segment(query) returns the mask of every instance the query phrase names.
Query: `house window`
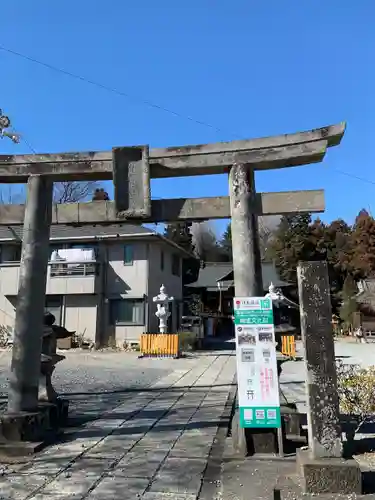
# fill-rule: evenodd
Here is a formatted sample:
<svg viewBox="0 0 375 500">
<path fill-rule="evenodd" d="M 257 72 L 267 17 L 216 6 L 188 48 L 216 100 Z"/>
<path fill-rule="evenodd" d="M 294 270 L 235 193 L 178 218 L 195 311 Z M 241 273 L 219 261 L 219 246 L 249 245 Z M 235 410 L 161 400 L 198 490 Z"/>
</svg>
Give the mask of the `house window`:
<svg viewBox="0 0 375 500">
<path fill-rule="evenodd" d="M 162 272 L 164 269 L 164 254 L 163 250 L 161 250 L 160 257 L 160 268 Z"/>
<path fill-rule="evenodd" d="M 177 254 L 173 254 L 172 257 L 172 268 L 171 270 L 173 275 L 179 277 L 180 275 L 180 259 L 178 255 Z"/>
<path fill-rule="evenodd" d="M 133 246 L 131 245 L 125 245 L 124 248 L 124 256 L 123 254 L 124 261 L 124 265 L 133 265 Z"/>
<path fill-rule="evenodd" d="M 112 325 L 137 325 L 141 326 L 145 324 L 145 303 L 144 299 L 114 299 L 110 301 L 110 320 Z"/>
<path fill-rule="evenodd" d="M 55 316 L 55 324 L 57 325 L 61 325 L 62 315 L 62 296 L 46 296 L 45 305 L 45 312 L 49 312 Z"/>
<path fill-rule="evenodd" d="M 22 248 L 21 245 L 9 245 L 7 248 L 7 252 L 4 252 L 3 256 L 4 257 L 3 261 L 6 262 L 20 262 L 21 258 L 21 252 Z"/>
</svg>

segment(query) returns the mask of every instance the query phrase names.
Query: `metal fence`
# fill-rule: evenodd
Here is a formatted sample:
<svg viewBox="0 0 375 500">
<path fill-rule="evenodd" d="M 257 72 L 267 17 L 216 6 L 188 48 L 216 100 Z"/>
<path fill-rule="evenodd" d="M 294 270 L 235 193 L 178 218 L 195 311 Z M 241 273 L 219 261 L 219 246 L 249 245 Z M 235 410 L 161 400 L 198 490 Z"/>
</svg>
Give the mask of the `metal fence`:
<svg viewBox="0 0 375 500">
<path fill-rule="evenodd" d="M 74 263 L 50 263 L 50 276 L 53 277 L 79 276 L 95 276 L 98 271 L 98 265 L 96 262 Z"/>
</svg>

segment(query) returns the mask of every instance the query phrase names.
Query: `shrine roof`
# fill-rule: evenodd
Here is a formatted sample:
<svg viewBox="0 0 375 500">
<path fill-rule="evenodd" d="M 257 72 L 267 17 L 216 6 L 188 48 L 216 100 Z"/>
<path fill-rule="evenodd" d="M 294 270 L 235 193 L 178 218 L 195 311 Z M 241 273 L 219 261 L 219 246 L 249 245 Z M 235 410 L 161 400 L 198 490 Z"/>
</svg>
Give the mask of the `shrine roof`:
<svg viewBox="0 0 375 500">
<path fill-rule="evenodd" d="M 226 290 L 233 286 L 233 264 L 230 262 L 218 263 L 206 263 L 205 267 L 200 269 L 198 279 L 197 281 L 187 286 L 193 288 L 204 288 L 208 291 L 218 291 L 218 283 L 222 290 Z M 290 286 L 290 284 L 281 280 L 279 276 L 276 268 L 272 262 L 262 262 L 262 271 L 264 290 L 267 291 L 271 283 L 277 288 L 280 288 Z"/>
</svg>

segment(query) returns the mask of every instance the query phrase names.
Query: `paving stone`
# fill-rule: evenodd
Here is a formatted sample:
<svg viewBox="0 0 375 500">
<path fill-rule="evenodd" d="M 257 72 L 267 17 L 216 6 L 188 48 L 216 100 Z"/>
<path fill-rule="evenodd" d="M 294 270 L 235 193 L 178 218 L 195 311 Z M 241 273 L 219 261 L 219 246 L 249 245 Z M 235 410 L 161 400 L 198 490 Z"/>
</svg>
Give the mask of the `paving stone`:
<svg viewBox="0 0 375 500">
<path fill-rule="evenodd" d="M 73 459 L 78 456 L 85 451 L 85 448 L 80 447 L 78 453 L 77 450 L 71 452 L 60 445 L 56 445 L 58 446 L 53 446 L 42 451 L 37 455 L 37 459 L 48 459 L 52 461 L 64 459 L 69 461 Z"/>
<path fill-rule="evenodd" d="M 40 490 L 39 494 L 46 496 L 50 496 L 53 498 L 61 498 L 61 494 L 64 493 L 64 498 L 80 498 L 88 493 L 90 490 L 100 478 L 100 475 L 87 475 L 85 470 L 78 471 L 71 475 L 63 473 L 42 489 Z"/>
<path fill-rule="evenodd" d="M 68 497 L 74 494 L 80 496 L 87 494 L 90 489 L 100 478 L 106 471 L 110 470 L 113 460 L 109 459 L 100 459 L 82 458 L 73 463 L 69 468 L 54 479 L 40 491 L 41 494 L 46 495 L 54 495 L 57 493 L 64 492 Z"/>
<path fill-rule="evenodd" d="M 205 469 L 207 465 L 207 460 L 197 459 L 167 458 L 157 475 L 151 486 L 150 490 L 151 492 L 176 493 L 180 493 L 198 494 Z"/>
<path fill-rule="evenodd" d="M 152 450 L 170 450 L 180 435 L 180 432 L 176 433 L 164 432 L 165 433 L 159 432 L 161 433 L 155 433 L 152 435 L 148 434 L 137 443 L 137 446 Z"/>
<path fill-rule="evenodd" d="M 143 434 L 147 433 L 150 429 L 155 423 L 155 419 L 151 419 L 147 421 L 144 419 L 139 421 L 129 421 L 125 423 L 121 426 L 116 429 L 113 433 L 113 435 L 136 435 Z"/>
<path fill-rule="evenodd" d="M 72 478 L 76 473 L 80 473 L 81 471 L 85 471 L 86 475 L 91 476 L 99 476 L 105 472 L 112 469 L 112 465 L 114 462 L 114 460 L 110 458 L 99 458 L 83 457 L 78 459 L 70 466 L 68 470 Z"/>
<path fill-rule="evenodd" d="M 134 445 L 138 442 L 141 436 L 138 438 L 134 438 L 130 436 L 116 436 L 112 435 L 107 437 L 95 446 L 93 447 L 84 454 L 85 457 L 95 457 L 119 459 L 131 450 Z"/>
<path fill-rule="evenodd" d="M 193 429 L 184 432 L 175 444 L 170 453 L 171 458 L 172 457 L 201 458 L 209 455 L 214 439 L 214 435 L 208 435 L 195 429 Z"/>
<path fill-rule="evenodd" d="M 9 476 L 5 476 L 0 479 L 0 500 L 24 500 L 31 494 L 36 491 L 49 481 L 51 478 L 47 476 L 32 474 L 28 475 L 10 474 Z"/>
<path fill-rule="evenodd" d="M 54 458 L 43 456 L 38 456 L 18 471 L 21 474 L 28 474 L 47 475 L 51 476 L 56 475 L 68 467 L 70 463 L 75 457 L 75 456 L 68 457 Z"/>
<path fill-rule="evenodd" d="M 119 426 L 123 424 L 125 419 L 108 418 L 106 419 L 98 419 L 94 421 L 87 424 L 86 428 L 98 428 L 110 432 L 114 429 L 118 428 Z"/>
<path fill-rule="evenodd" d="M 62 492 L 53 492 L 55 493 L 45 494 L 37 494 L 33 496 L 31 500 L 80 500 L 84 497 L 83 493 L 82 495 L 78 495 L 74 493 L 66 494 L 68 493 Z"/>
<path fill-rule="evenodd" d="M 115 500 L 119 499 L 124 500 L 134 500 L 142 495 L 149 485 L 149 481 L 144 478 L 127 478 L 119 476 L 114 477 L 110 476 L 108 477 L 104 477 L 100 482 L 86 498 L 89 500 Z"/>
<path fill-rule="evenodd" d="M 145 500 L 196 500 L 197 496 L 194 494 L 185 494 L 167 493 L 163 493 L 147 492 L 143 495 L 142 499 Z"/>
<path fill-rule="evenodd" d="M 78 438 L 69 442 L 61 444 L 52 449 L 46 450 L 43 454 L 57 458 L 64 456 L 76 456 L 83 453 L 101 441 L 103 437 L 99 437 L 94 439 L 90 438 Z"/>
<path fill-rule="evenodd" d="M 117 476 L 128 477 L 142 477 L 150 479 L 153 478 L 157 471 L 161 466 L 169 451 L 152 451 L 142 448 L 138 448 L 134 451 L 130 452 L 120 461 L 110 475 Z"/>
</svg>

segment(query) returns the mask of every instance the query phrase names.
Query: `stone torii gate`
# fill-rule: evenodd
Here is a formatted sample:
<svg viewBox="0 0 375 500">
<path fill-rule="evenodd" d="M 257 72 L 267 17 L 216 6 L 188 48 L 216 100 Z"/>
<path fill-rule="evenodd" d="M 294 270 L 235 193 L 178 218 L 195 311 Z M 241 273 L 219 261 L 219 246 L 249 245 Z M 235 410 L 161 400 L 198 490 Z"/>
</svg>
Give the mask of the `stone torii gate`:
<svg viewBox="0 0 375 500">
<path fill-rule="evenodd" d="M 325 211 L 323 190 L 270 193 L 255 193 L 254 171 L 310 164 L 322 161 L 328 147 L 339 145 L 346 127 L 344 123 L 299 133 L 265 138 L 199 145 L 150 149 L 146 146 L 113 148 L 112 152 L 99 152 L 21 155 L 0 155 L 0 183 L 28 183 L 26 205 L 0 205 L 0 225 L 24 225 L 21 266 L 7 413 L 14 415 L 37 410 L 38 404 L 38 387 L 42 330 L 48 260 L 50 224 L 104 224 L 128 221 L 142 223 L 184 221 L 198 221 L 231 217 L 235 288 L 237 296 L 254 296 L 263 294 L 258 237 L 257 216 L 262 215 Z M 229 173 L 229 197 L 186 199 L 151 200 L 150 179 L 213 174 Z M 53 182 L 65 180 L 114 180 L 115 202 L 100 201 L 52 206 Z"/>
</svg>

